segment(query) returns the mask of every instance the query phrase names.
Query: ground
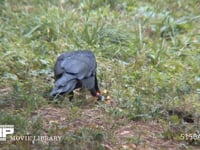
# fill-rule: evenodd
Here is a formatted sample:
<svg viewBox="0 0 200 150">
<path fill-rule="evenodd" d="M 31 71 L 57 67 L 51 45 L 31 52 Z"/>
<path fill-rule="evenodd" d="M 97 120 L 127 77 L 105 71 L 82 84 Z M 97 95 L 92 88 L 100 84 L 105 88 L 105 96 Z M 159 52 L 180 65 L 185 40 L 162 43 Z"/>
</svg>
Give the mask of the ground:
<svg viewBox="0 0 200 150">
<path fill-rule="evenodd" d="M 117 120 L 108 115 L 102 108 L 98 108 L 98 105 L 91 108 L 87 107 L 85 108 L 81 108 L 76 114 L 77 118 L 72 118 L 70 112 L 65 108 L 61 108 L 54 105 L 50 105 L 37 111 L 37 115 L 39 115 L 43 121 L 43 126 L 44 130 L 49 129 L 56 126 L 61 129 L 66 128 L 66 134 L 71 134 L 78 130 L 85 128 L 95 129 L 111 134 L 110 137 L 103 142 L 102 145 L 105 149 L 111 150 L 120 149 L 136 149 L 140 150 L 155 149 L 166 149 L 170 150 L 179 149 L 184 149 L 184 147 L 181 147 L 180 143 L 187 144 L 183 141 L 181 142 L 171 140 L 167 140 L 162 137 L 162 135 L 165 131 L 161 122 L 155 120 L 141 121 L 143 120 L 133 121 L 129 121 L 125 118 L 117 119 Z M 114 140 L 116 142 L 111 142 Z"/>
<path fill-rule="evenodd" d="M 200 12 L 200 0 L 187 1 L 181 0 L 93 0 L 50 0 L 46 1 L 32 0 L 0 0 L 0 125 L 15 125 L 15 136 L 62 136 L 62 140 L 53 142 L 43 141 L 10 141 L 8 136 L 7 142 L 0 142 L 0 149 L 7 150 L 7 149 L 16 150 L 39 149 L 52 150 L 57 149 L 66 150 L 139 149 L 200 149 L 199 127 L 200 113 L 200 72 L 199 68 L 200 64 Z M 97 79 L 101 91 L 107 90 L 111 101 L 97 101 L 86 91 L 76 91 L 74 100 L 70 103 L 67 95 L 56 98 L 54 102 L 49 95 L 54 85 L 54 77 L 53 70 L 57 57 L 62 53 L 81 49 L 91 50 L 95 55 L 97 62 Z"/>
</svg>

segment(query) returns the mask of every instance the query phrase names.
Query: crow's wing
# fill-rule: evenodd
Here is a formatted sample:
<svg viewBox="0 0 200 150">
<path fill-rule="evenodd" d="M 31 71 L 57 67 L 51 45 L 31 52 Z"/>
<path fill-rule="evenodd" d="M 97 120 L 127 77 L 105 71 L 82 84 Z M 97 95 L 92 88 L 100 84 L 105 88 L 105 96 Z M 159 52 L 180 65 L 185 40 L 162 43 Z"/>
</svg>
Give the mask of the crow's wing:
<svg viewBox="0 0 200 150">
<path fill-rule="evenodd" d="M 71 92 L 75 88 L 76 88 L 78 82 L 80 81 L 82 87 L 90 89 L 94 88 L 95 81 L 96 67 L 96 62 L 95 57 L 93 53 L 89 51 L 73 51 L 75 52 L 71 52 L 65 53 L 60 55 L 57 60 L 54 68 L 55 80 L 55 86 L 51 93 L 51 95 L 55 95 L 61 93 L 67 93 Z"/>
<path fill-rule="evenodd" d="M 90 76 L 92 77 L 86 78 L 81 80 L 82 86 L 84 88 L 86 88 L 90 90 L 90 89 L 94 88 L 95 84 L 95 76 Z"/>
<path fill-rule="evenodd" d="M 95 57 L 92 52 L 88 51 L 73 51 L 75 52 L 66 53 L 62 54 L 58 59 L 54 70 L 56 78 L 60 75 L 64 73 L 70 74 L 76 76 L 76 78 L 80 80 L 91 76 L 95 75 L 96 69 L 96 62 Z"/>
</svg>

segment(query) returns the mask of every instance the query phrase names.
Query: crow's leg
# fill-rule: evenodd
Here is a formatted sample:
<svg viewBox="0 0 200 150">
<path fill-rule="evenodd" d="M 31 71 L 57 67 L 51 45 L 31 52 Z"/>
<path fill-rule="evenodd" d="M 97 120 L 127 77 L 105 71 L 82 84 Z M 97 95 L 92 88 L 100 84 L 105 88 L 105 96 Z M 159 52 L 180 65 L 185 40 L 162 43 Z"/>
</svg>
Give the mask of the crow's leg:
<svg viewBox="0 0 200 150">
<path fill-rule="evenodd" d="M 102 98 L 101 94 L 97 91 L 96 92 L 95 88 L 89 90 L 92 96 L 96 97 L 98 99 L 96 100 L 101 100 Z"/>
<path fill-rule="evenodd" d="M 82 85 L 82 84 L 79 80 L 75 80 L 77 81 L 75 88 L 73 90 L 74 90 L 81 87 Z M 72 101 L 74 96 L 74 92 L 72 91 L 69 93 L 69 101 Z"/>
<path fill-rule="evenodd" d="M 90 91 L 90 92 L 92 96 L 96 97 L 97 95 L 97 91 L 93 88 L 88 90 Z"/>
<path fill-rule="evenodd" d="M 69 101 L 72 101 L 74 96 L 74 92 L 72 90 L 69 94 Z"/>
<path fill-rule="evenodd" d="M 95 85 L 94 86 L 96 87 L 94 87 L 97 93 L 98 92 L 100 95 L 100 91 L 98 85 L 98 81 L 96 75 L 95 76 Z"/>
<path fill-rule="evenodd" d="M 94 87 L 91 89 L 89 89 L 90 92 L 92 96 L 98 97 L 100 95 L 100 91 L 98 85 L 98 83 L 96 75 L 95 76 L 94 81 L 95 79 L 94 83 Z"/>
</svg>

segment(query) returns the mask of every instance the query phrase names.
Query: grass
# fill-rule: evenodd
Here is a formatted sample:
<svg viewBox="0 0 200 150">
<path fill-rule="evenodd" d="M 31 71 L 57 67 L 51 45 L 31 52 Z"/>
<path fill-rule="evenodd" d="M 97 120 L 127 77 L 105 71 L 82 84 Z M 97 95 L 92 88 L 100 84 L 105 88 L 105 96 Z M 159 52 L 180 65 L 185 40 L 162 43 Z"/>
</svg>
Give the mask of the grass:
<svg viewBox="0 0 200 150">
<path fill-rule="evenodd" d="M 139 1 L 131 0 L 83 0 L 79 1 L 75 0 L 66 1 L 62 0 L 39 1 L 35 0 L 23 0 L 15 1 L 1 0 L 0 5 L 0 86 L 0 124 L 14 124 L 16 128 L 16 134 L 23 135 L 36 133 L 42 135 L 47 134 L 51 135 L 58 134 L 64 136 L 63 140 L 59 143 L 50 144 L 40 143 L 31 144 L 23 143 L 0 143 L 4 149 L 11 148 L 16 149 L 18 145 L 22 149 L 30 148 L 35 149 L 39 148 L 58 149 L 65 145 L 67 149 L 105 149 L 111 147 L 117 149 L 135 148 L 131 143 L 137 147 L 148 143 L 149 138 L 143 136 L 143 132 L 136 128 L 132 134 L 137 136 L 124 139 L 117 131 L 124 127 L 128 124 L 141 123 L 149 127 L 150 122 L 156 120 L 163 129 L 156 140 L 173 140 L 176 147 L 181 147 L 193 149 L 200 142 L 189 142 L 179 139 L 181 133 L 194 133 L 199 127 L 200 73 L 199 69 L 200 63 L 200 44 L 199 14 L 200 4 L 198 0 L 188 1 L 179 0 L 175 1 L 168 0 L 152 1 L 143 0 Z M 91 104 L 90 98 L 77 96 L 72 104 L 65 98 L 61 103 L 52 105 L 48 103 L 48 96 L 53 85 L 53 66 L 58 55 L 63 52 L 78 49 L 90 49 L 95 53 L 98 64 L 98 78 L 101 89 L 108 90 L 113 104 L 111 106 L 104 103 Z M 182 120 L 187 114 L 192 116 L 194 123 L 186 125 Z M 48 126 L 45 120 L 56 122 L 55 127 L 49 127 L 49 132 L 43 130 Z M 51 116 L 45 117 L 46 109 L 51 107 L 57 114 L 51 112 Z M 95 118 L 96 109 L 100 110 L 100 121 Z M 90 127 L 93 120 L 99 128 Z M 78 127 L 67 126 L 67 124 L 74 125 L 77 120 Z M 65 120 L 59 119 L 62 113 Z M 87 117 L 89 109 L 91 117 Z M 157 144 L 162 148 L 170 148 Z M 150 132 L 150 128 L 145 129 Z"/>
</svg>

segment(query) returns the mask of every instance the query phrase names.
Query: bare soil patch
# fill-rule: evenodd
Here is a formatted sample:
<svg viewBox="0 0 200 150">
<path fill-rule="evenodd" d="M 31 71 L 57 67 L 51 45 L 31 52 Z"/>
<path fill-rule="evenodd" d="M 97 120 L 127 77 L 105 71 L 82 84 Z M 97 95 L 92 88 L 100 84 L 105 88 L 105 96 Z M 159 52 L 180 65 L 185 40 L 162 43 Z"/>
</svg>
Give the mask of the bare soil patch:
<svg viewBox="0 0 200 150">
<path fill-rule="evenodd" d="M 66 108 L 62 108 L 53 106 L 47 106 L 47 107 L 40 109 L 38 112 L 43 121 L 43 125 L 44 129 L 48 129 L 53 128 L 55 124 L 60 128 L 65 128 L 64 132 L 59 134 L 65 134 L 67 133 L 74 134 L 72 133 L 83 128 L 89 128 L 98 129 L 107 133 L 112 141 L 108 141 L 102 144 L 107 149 L 146 149 L 180 149 L 180 143 L 176 141 L 163 139 L 162 134 L 164 130 L 161 123 L 154 121 L 129 121 L 125 119 L 116 119 L 112 117 L 105 112 L 100 108 L 94 107 L 96 108 L 79 109 L 75 116 L 69 112 Z"/>
</svg>

